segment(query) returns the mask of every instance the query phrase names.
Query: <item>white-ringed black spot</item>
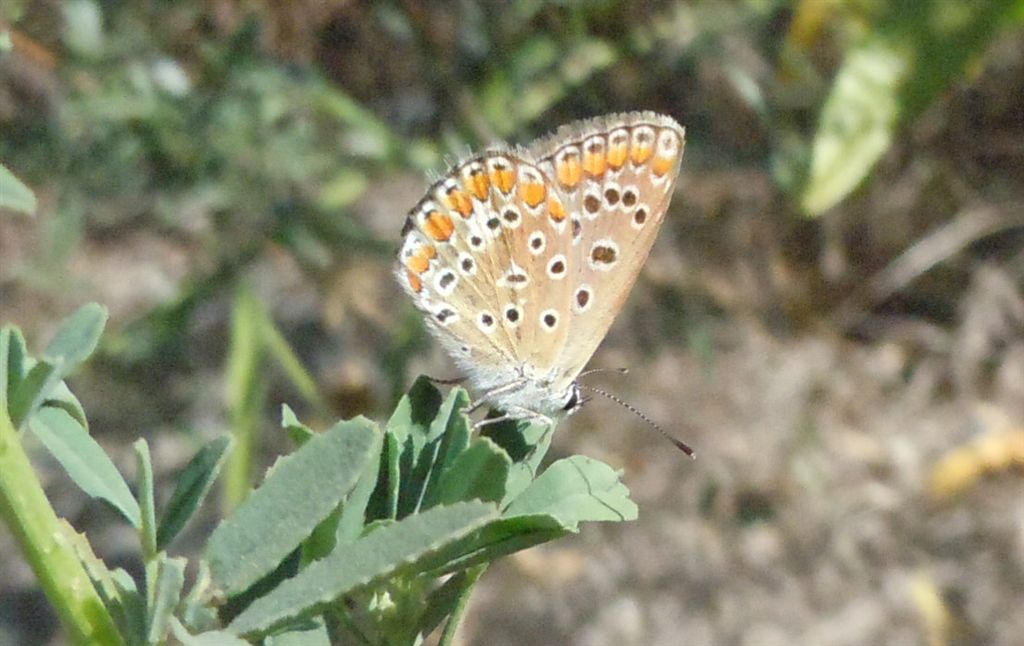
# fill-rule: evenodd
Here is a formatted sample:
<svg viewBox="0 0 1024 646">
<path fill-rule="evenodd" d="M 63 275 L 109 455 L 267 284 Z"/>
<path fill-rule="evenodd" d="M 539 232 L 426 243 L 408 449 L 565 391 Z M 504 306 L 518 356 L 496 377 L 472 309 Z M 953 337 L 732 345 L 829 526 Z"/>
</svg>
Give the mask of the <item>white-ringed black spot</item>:
<svg viewBox="0 0 1024 646">
<path fill-rule="evenodd" d="M 515 305 L 508 305 L 505 309 L 504 313 L 505 319 L 512 328 L 518 326 L 522 318 L 522 312 L 521 308 Z"/>
<path fill-rule="evenodd" d="M 458 316 L 456 312 L 450 308 L 445 307 L 437 311 L 434 315 L 435 319 L 442 325 L 447 325 L 458 319 Z"/>
<path fill-rule="evenodd" d="M 583 207 L 586 215 L 591 219 L 595 218 L 599 214 L 601 207 L 601 200 L 599 196 L 593 193 L 588 193 L 584 196 L 583 203 Z"/>
<path fill-rule="evenodd" d="M 478 235 L 470 235 L 469 241 L 470 247 L 477 250 L 483 247 L 484 241 L 482 237 Z"/>
<path fill-rule="evenodd" d="M 604 199 L 605 203 L 609 208 L 613 208 L 617 206 L 621 198 L 621 193 L 617 185 L 611 184 L 604 189 Z"/>
<path fill-rule="evenodd" d="M 618 246 L 612 241 L 608 239 L 603 239 L 595 242 L 590 251 L 588 259 L 590 267 L 597 270 L 608 271 L 617 263 L 618 257 Z"/>
<path fill-rule="evenodd" d="M 578 241 L 581 237 L 582 233 L 582 225 L 580 219 L 576 215 L 572 215 L 572 235 L 574 243 Z"/>
<path fill-rule="evenodd" d="M 538 255 L 543 252 L 546 246 L 546 238 L 543 232 L 539 231 L 535 231 L 529 236 L 528 243 L 529 250 L 532 255 Z"/>
<path fill-rule="evenodd" d="M 462 273 L 467 276 L 473 276 L 476 272 L 476 265 L 475 261 L 471 255 L 467 253 L 462 253 L 459 257 L 459 268 Z"/>
<path fill-rule="evenodd" d="M 500 228 L 501 224 L 500 220 L 496 217 L 491 217 L 486 221 L 486 225 L 492 232 L 496 231 Z"/>
<path fill-rule="evenodd" d="M 548 277 L 554 280 L 560 280 L 566 276 L 566 259 L 563 254 L 559 254 L 553 257 L 552 257 L 547 266 L 547 271 Z"/>
<path fill-rule="evenodd" d="M 436 275 L 435 282 L 435 286 L 438 292 L 446 296 L 451 294 L 454 289 L 458 279 L 455 273 L 449 269 L 448 269 Z"/>
<path fill-rule="evenodd" d="M 494 317 L 490 312 L 482 311 L 477 315 L 477 325 L 479 329 L 485 333 L 491 333 L 495 327 L 495 321 Z"/>
<path fill-rule="evenodd" d="M 521 222 L 521 217 L 519 212 L 513 207 L 507 207 L 502 214 L 502 218 L 508 228 L 517 228 Z"/>
<path fill-rule="evenodd" d="M 635 206 L 638 201 L 638 192 L 635 186 L 626 186 L 623 190 L 621 201 L 622 206 L 629 209 Z"/>
<path fill-rule="evenodd" d="M 552 309 L 547 309 L 542 312 L 540 316 L 540 323 L 543 328 L 548 331 L 552 331 L 557 327 L 558 321 L 558 314 L 556 310 Z"/>
<path fill-rule="evenodd" d="M 514 263 L 513 263 L 501 278 L 498 279 L 497 284 L 500 287 L 507 287 L 516 290 L 520 290 L 526 287 L 529 282 L 529 277 L 523 269 Z"/>
<path fill-rule="evenodd" d="M 646 204 L 640 204 L 633 213 L 632 222 L 634 228 L 639 229 L 643 227 L 649 216 L 649 210 Z"/>
<path fill-rule="evenodd" d="M 581 313 L 585 311 L 589 308 L 592 301 L 593 292 L 589 285 L 582 285 L 574 292 L 572 308 L 577 313 Z"/>
</svg>

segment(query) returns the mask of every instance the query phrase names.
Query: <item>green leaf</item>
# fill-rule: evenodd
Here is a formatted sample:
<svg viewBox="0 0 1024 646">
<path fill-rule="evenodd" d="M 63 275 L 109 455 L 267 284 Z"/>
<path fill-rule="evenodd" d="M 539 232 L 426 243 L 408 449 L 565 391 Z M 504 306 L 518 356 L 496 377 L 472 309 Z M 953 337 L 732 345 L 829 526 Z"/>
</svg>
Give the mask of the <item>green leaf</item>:
<svg viewBox="0 0 1024 646">
<path fill-rule="evenodd" d="M 402 447 L 396 434 L 389 429 L 385 433 L 381 456 L 381 464 L 377 484 L 369 502 L 367 512 L 367 521 L 382 519 L 393 519 L 397 517 L 399 493 L 401 478 L 400 460 L 402 455 Z"/>
<path fill-rule="evenodd" d="M 250 642 L 242 639 L 233 634 L 226 631 L 215 630 L 205 632 L 195 635 L 191 635 L 183 625 L 172 617 L 170 623 L 174 637 L 179 642 L 184 646 L 252 646 Z"/>
<path fill-rule="evenodd" d="M 403 467 L 398 513 L 399 518 L 425 508 L 424 503 L 440 478 L 445 464 L 450 462 L 467 447 L 470 433 L 468 423 L 463 412 L 468 403 L 468 396 L 462 388 L 455 388 L 435 412 L 427 428 L 419 424 L 410 425 L 409 432 L 411 443 L 407 442 L 406 447 L 411 453 L 403 462 Z"/>
<path fill-rule="evenodd" d="M 45 405 L 52 407 L 58 407 L 63 409 L 85 428 L 89 428 L 84 409 L 78 399 L 70 390 L 65 381 L 62 380 L 54 385 L 52 389 L 47 395 L 45 399 Z"/>
<path fill-rule="evenodd" d="M 168 558 L 164 555 L 160 558 L 158 575 L 155 586 L 154 604 L 150 609 L 148 639 L 149 643 L 154 644 L 163 642 L 170 628 L 169 621 L 180 600 L 184 582 L 184 571 L 188 561 L 182 557 Z"/>
<path fill-rule="evenodd" d="M 583 456 L 572 456 L 556 462 L 549 467 L 526 488 L 509 506 L 503 514 L 507 517 L 523 515 L 548 514 L 558 519 L 567 530 L 576 531 L 579 521 L 623 521 L 637 519 L 637 505 L 628 496 L 630 491 L 619 481 L 619 474 L 606 464 Z"/>
<path fill-rule="evenodd" d="M 402 512 L 415 504 L 416 499 L 411 490 L 412 485 L 406 482 L 415 466 L 417 457 L 423 449 L 430 426 L 438 415 L 442 402 L 440 393 L 427 377 L 420 377 L 400 401 L 386 426 L 385 442 L 383 447 L 381 475 L 369 505 L 369 519 L 402 517 Z"/>
<path fill-rule="evenodd" d="M 496 519 L 488 523 L 478 530 L 451 544 L 423 563 L 421 568 L 433 576 L 437 576 L 460 571 L 479 564 L 492 562 L 500 557 L 562 537 L 572 532 L 560 520 L 549 514 L 535 514 Z"/>
<path fill-rule="evenodd" d="M 267 632 L 282 623 L 308 614 L 351 591 L 402 571 L 415 571 L 417 562 L 471 532 L 495 516 L 495 506 L 486 503 L 470 502 L 447 507 L 438 507 L 380 528 L 311 565 L 264 597 L 255 601 L 232 621 L 228 628 L 237 634 L 250 635 Z"/>
<path fill-rule="evenodd" d="M 261 331 L 262 323 L 265 318 L 261 304 L 245 287 L 240 287 L 234 300 L 231 319 L 231 333 L 227 372 L 227 398 L 231 416 L 232 432 L 236 444 L 225 466 L 225 475 L 222 481 L 226 508 L 232 509 L 244 500 L 252 486 L 252 474 L 260 425 L 260 413 L 265 399 L 266 387 L 266 373 L 261 368 L 265 350 Z"/>
<path fill-rule="evenodd" d="M 7 209 L 29 215 L 34 215 L 37 209 L 37 201 L 33 192 L 2 164 L 0 164 L 0 209 Z"/>
<path fill-rule="evenodd" d="M 331 646 L 331 641 L 327 629 L 322 620 L 312 620 L 304 622 L 299 626 L 292 626 L 280 632 L 265 638 L 263 642 L 265 646 Z"/>
<path fill-rule="evenodd" d="M 15 427 L 20 429 L 23 425 L 35 412 L 42 405 L 49 393 L 60 380 L 60 370 L 52 363 L 44 361 L 37 361 L 18 384 L 9 401 L 9 416 Z"/>
<path fill-rule="evenodd" d="M 889 148 L 900 111 L 899 92 L 909 70 L 903 44 L 876 37 L 868 40 L 850 51 L 834 82 L 833 88 L 823 108 L 813 146 L 809 174 L 801 199 L 803 209 L 810 215 L 817 215 L 832 207 L 859 185 L 883 153 Z"/>
<path fill-rule="evenodd" d="M 382 444 L 377 446 L 377 451 L 370 457 L 358 482 L 343 504 L 341 513 L 335 534 L 335 545 L 341 545 L 352 542 L 358 538 L 368 519 L 366 513 L 370 499 L 376 485 L 382 462 L 380 453 L 383 449 Z"/>
<path fill-rule="evenodd" d="M 110 459 L 99 445 L 78 422 L 61 408 L 43 407 L 30 419 L 29 426 L 34 434 L 61 465 L 74 482 L 89 496 L 105 500 L 121 513 L 135 528 L 139 528 L 141 523 L 140 509 L 129 488 Z"/>
<path fill-rule="evenodd" d="M 882 3 L 883 13 L 870 33 L 848 51 L 823 108 L 813 146 L 809 174 L 801 198 L 802 208 L 810 215 L 818 215 L 836 204 L 860 184 L 890 146 L 898 124 L 918 115 L 957 79 L 962 77 L 969 64 L 986 52 L 1000 29 L 1009 26 L 1016 0 L 981 0 L 967 3 L 956 0 L 922 0 L 917 2 Z"/>
<path fill-rule="evenodd" d="M 94 352 L 109 316 L 105 307 L 95 303 L 88 303 L 77 310 L 62 322 L 54 338 L 48 345 L 42 355 L 44 360 L 60 365 L 62 379 Z"/>
<path fill-rule="evenodd" d="M 484 501 L 497 502 L 501 501 L 505 494 L 505 486 L 512 463 L 506 452 L 488 438 L 476 438 L 468 448 L 460 454 L 442 475 L 436 489 L 436 501 L 432 500 L 428 506 L 435 504 L 451 504 L 462 500 L 479 499 Z"/>
<path fill-rule="evenodd" d="M 286 404 L 282 404 L 282 426 L 296 446 L 300 446 L 313 437 L 315 434 L 312 430 L 300 422 L 290 407 Z"/>
<path fill-rule="evenodd" d="M 269 355 L 275 359 L 287 378 L 306 402 L 324 411 L 329 409 L 321 396 L 315 380 L 306 369 L 287 341 L 280 332 L 265 309 L 260 309 L 260 314 L 262 318 L 262 343 Z"/>
<path fill-rule="evenodd" d="M 26 364 L 27 360 L 27 351 L 25 341 L 19 329 L 15 327 L 5 327 L 0 330 L 0 412 L 6 411 L 9 406 L 12 396 L 29 368 Z"/>
<path fill-rule="evenodd" d="M 271 571 L 310 534 L 317 525 L 332 512 L 355 485 L 381 440 L 380 433 L 374 424 L 363 417 L 334 425 L 330 430 L 315 436 L 291 455 L 281 458 L 269 473 L 263 485 L 251 494 L 232 516 L 218 526 L 209 540 L 205 555 L 214 581 L 228 597 L 243 591 L 262 576 Z"/>
<path fill-rule="evenodd" d="M 225 435 L 213 440 L 196 453 L 178 478 L 173 494 L 165 507 L 159 523 L 156 538 L 156 549 L 165 549 L 184 527 L 205 499 L 225 460 L 232 444 L 231 437 Z"/>
<path fill-rule="evenodd" d="M 141 517 L 140 535 L 144 562 L 150 562 L 156 555 L 156 529 L 153 472 L 151 458 L 148 444 L 144 438 L 140 438 L 133 445 L 136 455 L 138 486 L 138 499 Z"/>
<path fill-rule="evenodd" d="M 483 427 L 481 436 L 490 438 L 510 456 L 513 462 L 506 480 L 506 492 L 500 507 L 504 507 L 517 496 L 533 481 L 548 450 L 553 436 L 553 427 L 524 421 L 507 421 Z"/>
<path fill-rule="evenodd" d="M 451 577 L 442 585 L 432 591 L 428 596 L 426 606 L 420 617 L 419 624 L 419 634 L 426 636 L 433 632 L 445 618 L 452 614 L 463 600 L 468 587 L 475 583 L 475 578 L 470 582 L 470 578 L 473 573 L 464 570 L 457 573 Z"/>
<path fill-rule="evenodd" d="M 145 602 L 130 575 L 124 570 L 120 568 L 110 571 L 102 560 L 97 557 L 85 536 L 74 531 L 70 527 L 66 535 L 73 543 L 76 553 L 100 598 L 114 620 L 121 635 L 128 644 L 144 644 L 147 621 L 145 606 Z"/>
</svg>

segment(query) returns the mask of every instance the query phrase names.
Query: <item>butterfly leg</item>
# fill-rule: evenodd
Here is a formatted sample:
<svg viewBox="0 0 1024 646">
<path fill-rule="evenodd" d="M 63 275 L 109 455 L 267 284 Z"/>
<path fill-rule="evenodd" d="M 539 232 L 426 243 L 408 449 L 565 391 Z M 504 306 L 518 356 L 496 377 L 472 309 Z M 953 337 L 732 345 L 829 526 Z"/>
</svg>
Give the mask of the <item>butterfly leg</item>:
<svg viewBox="0 0 1024 646">
<path fill-rule="evenodd" d="M 467 415 L 472 413 L 479 409 L 487 403 L 494 397 L 521 387 L 526 382 L 526 378 L 513 381 L 494 388 L 482 394 L 476 401 L 472 402 L 465 412 Z"/>
<path fill-rule="evenodd" d="M 473 424 L 474 430 L 484 426 L 509 420 L 525 420 L 533 422 L 541 423 L 548 426 L 553 426 L 554 422 L 550 417 L 534 411 L 520 407 L 510 407 L 510 409 L 498 417 L 490 418 L 486 418 Z"/>
</svg>

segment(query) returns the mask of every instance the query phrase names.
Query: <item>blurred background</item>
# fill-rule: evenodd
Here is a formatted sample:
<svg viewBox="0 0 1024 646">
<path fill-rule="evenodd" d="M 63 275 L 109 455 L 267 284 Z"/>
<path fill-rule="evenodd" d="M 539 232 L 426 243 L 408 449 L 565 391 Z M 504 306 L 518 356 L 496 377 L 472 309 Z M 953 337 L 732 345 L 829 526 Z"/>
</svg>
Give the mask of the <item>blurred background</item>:
<svg viewBox="0 0 1024 646">
<path fill-rule="evenodd" d="M 637 286 L 590 367 L 628 367 L 632 372 L 591 377 L 696 447 L 698 461 L 688 461 L 626 410 L 608 401 L 594 401 L 560 427 L 553 452 L 587 454 L 621 468 L 641 514 L 633 524 L 585 527 L 580 535 L 507 558 L 484 575 L 461 635 L 464 644 L 1020 645 L 1024 639 L 1024 34 L 1024 2 L 1007 0 L 639 2 L 511 0 L 485 3 L 345 0 L 132 2 L 6 0 L 0 8 L 0 162 L 37 194 L 35 215 L 0 208 L 0 322 L 21 325 L 32 348 L 41 350 L 58 321 L 87 300 L 107 305 L 112 317 L 98 355 L 70 382 L 89 415 L 93 433 L 127 474 L 134 471 L 130 442 L 145 436 L 166 484 L 204 441 L 231 430 L 257 437 L 254 480 L 288 444 L 277 429 L 282 401 L 316 428 L 359 413 L 383 420 L 416 375 L 452 376 L 451 367 L 390 275 L 404 214 L 448 163 L 497 141 L 524 143 L 574 119 L 641 108 L 670 114 L 688 128 L 683 169 L 665 226 Z M 0 644 L 61 644 L 55 620 L 5 529 L 0 532 Z M 76 491 L 54 462 L 37 460 L 55 507 L 89 537 L 107 562 L 138 572 L 134 539 L 114 513 Z M 175 549 L 192 557 L 211 527 L 196 522 Z"/>
</svg>

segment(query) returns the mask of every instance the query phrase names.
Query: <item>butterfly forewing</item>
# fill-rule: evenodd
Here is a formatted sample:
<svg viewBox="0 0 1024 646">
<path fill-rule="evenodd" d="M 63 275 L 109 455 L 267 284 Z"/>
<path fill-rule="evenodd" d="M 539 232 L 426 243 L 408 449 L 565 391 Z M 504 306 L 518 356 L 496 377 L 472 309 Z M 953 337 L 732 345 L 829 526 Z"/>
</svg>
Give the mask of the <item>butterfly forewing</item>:
<svg viewBox="0 0 1024 646">
<path fill-rule="evenodd" d="M 540 159 L 540 166 L 555 177 L 566 198 L 566 205 L 574 222 L 572 291 L 568 307 L 572 314 L 572 333 L 558 360 L 562 378 L 572 380 L 581 371 L 603 339 L 632 287 L 660 229 L 675 183 L 684 146 L 684 131 L 673 119 L 652 113 L 635 113 L 607 117 L 568 126 L 553 137 L 535 144 L 532 150 Z"/>
</svg>

